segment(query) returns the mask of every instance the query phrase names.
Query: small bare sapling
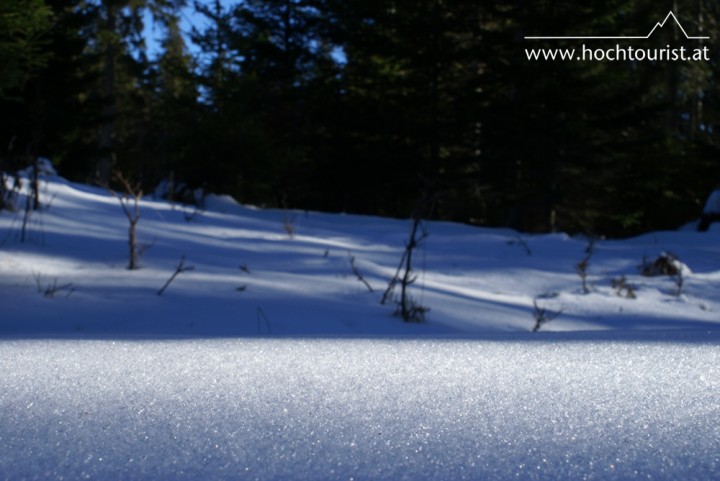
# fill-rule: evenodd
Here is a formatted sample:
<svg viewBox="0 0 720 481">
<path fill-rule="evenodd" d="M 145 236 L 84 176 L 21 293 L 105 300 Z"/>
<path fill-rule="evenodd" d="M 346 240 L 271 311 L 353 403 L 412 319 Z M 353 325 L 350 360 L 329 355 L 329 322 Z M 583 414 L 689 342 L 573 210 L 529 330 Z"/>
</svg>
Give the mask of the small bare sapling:
<svg viewBox="0 0 720 481">
<path fill-rule="evenodd" d="M 579 262 L 575 265 L 575 269 L 581 280 L 582 286 L 582 292 L 587 295 L 590 291 L 587 280 L 588 274 L 589 262 L 594 253 L 595 245 L 595 240 L 596 239 L 592 238 L 588 241 L 588 245 L 585 250 L 586 256 Z"/>
<path fill-rule="evenodd" d="M 129 224 L 128 235 L 129 257 L 128 270 L 134 270 L 139 268 L 139 261 L 141 254 L 137 244 L 136 231 L 137 225 L 140 219 L 139 203 L 144 193 L 140 187 L 139 183 L 133 184 L 122 174 L 116 171 L 113 175 L 113 180 L 117 182 L 123 189 L 123 193 L 119 194 L 109 187 L 106 187 L 111 194 L 118 199 L 122 209 L 128 220 Z"/>
<path fill-rule="evenodd" d="M 290 238 L 293 238 L 295 234 L 295 227 L 296 215 L 290 211 L 290 210 L 286 194 L 284 195 L 281 202 L 283 209 L 284 213 L 283 222 L 283 229 Z"/>
<path fill-rule="evenodd" d="M 398 306 L 395 314 L 403 318 L 404 322 L 424 322 L 426 313 L 431 309 L 421 305 L 410 296 L 409 288 L 417 279 L 412 266 L 413 255 L 415 251 L 429 235 L 423 220 L 424 215 L 432 210 L 432 198 L 426 193 L 418 203 L 412 215 L 411 231 L 398 267 L 382 297 L 381 304 L 392 298 L 394 289 L 399 283 L 400 287 L 400 299 L 396 301 Z"/>
<path fill-rule="evenodd" d="M 31 214 L 33 210 L 32 208 L 33 202 L 33 197 L 27 194 L 26 199 L 24 213 L 21 227 L 21 231 L 20 242 L 25 243 L 27 239 L 27 229 Z"/>
<path fill-rule="evenodd" d="M 587 279 L 588 274 L 587 271 L 589 264 L 589 256 L 586 256 L 585 258 L 575 265 L 575 269 L 581 280 L 582 286 L 582 292 L 587 295 L 590 291 L 588 286 Z"/>
<path fill-rule="evenodd" d="M 293 238 L 295 233 L 295 214 L 290 214 L 286 211 L 283 221 L 283 229 L 290 238 Z"/>
</svg>

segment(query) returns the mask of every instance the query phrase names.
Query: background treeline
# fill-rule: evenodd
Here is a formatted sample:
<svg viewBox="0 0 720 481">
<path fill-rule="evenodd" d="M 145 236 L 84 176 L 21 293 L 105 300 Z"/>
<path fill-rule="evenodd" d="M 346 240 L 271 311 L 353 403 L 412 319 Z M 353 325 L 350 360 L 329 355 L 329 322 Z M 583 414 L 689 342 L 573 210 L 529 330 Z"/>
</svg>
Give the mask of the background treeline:
<svg viewBox="0 0 720 481">
<path fill-rule="evenodd" d="M 151 187 L 166 178 L 174 184 L 232 194 L 241 202 L 262 205 L 407 217 L 422 192 L 434 194 L 433 218 L 489 225 L 505 225 L 528 231 L 558 230 L 615 236 L 677 226 L 697 216 L 708 193 L 720 182 L 720 92 L 718 88 L 720 4 L 715 0 L 506 1 L 448 0 L 249 0 L 238 2 L 167 0 L 0 0 L 0 170 L 11 173 L 41 155 L 52 159 L 66 178 L 105 182 L 115 168 Z M 525 48 L 581 48 L 582 41 L 524 41 L 526 35 L 645 35 L 673 9 L 689 35 L 709 35 L 710 41 L 689 41 L 670 23 L 650 39 L 628 43 L 636 48 L 709 46 L 711 62 L 528 62 Z M 152 35 L 161 37 L 159 47 L 149 50 L 143 27 L 150 21 L 155 25 Z M 183 14 L 202 27 L 181 32 Z M 592 48 L 611 48 L 618 42 L 594 41 Z"/>
</svg>

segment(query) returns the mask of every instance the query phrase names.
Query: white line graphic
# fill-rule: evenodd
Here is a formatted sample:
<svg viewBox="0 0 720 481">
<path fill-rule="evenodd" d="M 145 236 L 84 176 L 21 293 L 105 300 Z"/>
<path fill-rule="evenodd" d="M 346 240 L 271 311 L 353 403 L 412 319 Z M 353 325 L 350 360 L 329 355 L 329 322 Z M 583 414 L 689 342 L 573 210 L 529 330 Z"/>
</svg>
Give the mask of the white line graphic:
<svg viewBox="0 0 720 481">
<path fill-rule="evenodd" d="M 609 39 L 649 39 L 658 28 L 662 28 L 671 16 L 677 25 L 688 40 L 696 40 L 709 39 L 709 36 L 689 36 L 672 11 L 670 11 L 662 22 L 657 22 L 650 32 L 645 36 L 525 36 L 525 40 L 549 40 L 572 39 L 576 40 Z"/>
</svg>

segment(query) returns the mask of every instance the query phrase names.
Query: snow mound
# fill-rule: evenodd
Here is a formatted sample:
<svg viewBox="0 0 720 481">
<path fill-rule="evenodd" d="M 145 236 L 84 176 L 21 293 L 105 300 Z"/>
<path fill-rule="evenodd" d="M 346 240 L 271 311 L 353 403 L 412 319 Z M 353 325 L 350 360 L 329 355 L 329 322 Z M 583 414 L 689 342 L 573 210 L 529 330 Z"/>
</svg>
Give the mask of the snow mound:
<svg viewBox="0 0 720 481">
<path fill-rule="evenodd" d="M 41 157 L 38 158 L 36 163 L 38 170 L 39 175 L 42 176 L 56 177 L 58 175 L 56 170 L 51 160 Z M 19 176 L 28 178 L 32 176 L 35 166 L 31 166 L 19 171 L 18 174 Z"/>
</svg>

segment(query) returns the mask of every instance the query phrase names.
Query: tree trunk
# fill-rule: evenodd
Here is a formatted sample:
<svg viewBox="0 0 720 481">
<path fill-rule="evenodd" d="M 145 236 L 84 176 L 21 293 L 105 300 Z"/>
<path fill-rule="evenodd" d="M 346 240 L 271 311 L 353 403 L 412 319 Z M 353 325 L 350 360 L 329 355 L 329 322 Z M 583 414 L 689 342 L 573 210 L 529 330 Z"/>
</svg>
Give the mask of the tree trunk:
<svg viewBox="0 0 720 481">
<path fill-rule="evenodd" d="M 134 270 L 137 268 L 138 260 L 138 253 L 136 243 L 136 226 L 139 219 L 137 218 L 130 220 L 129 227 L 129 261 L 128 270 Z"/>
</svg>

